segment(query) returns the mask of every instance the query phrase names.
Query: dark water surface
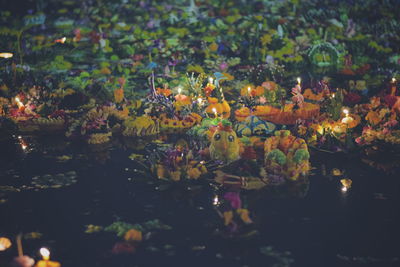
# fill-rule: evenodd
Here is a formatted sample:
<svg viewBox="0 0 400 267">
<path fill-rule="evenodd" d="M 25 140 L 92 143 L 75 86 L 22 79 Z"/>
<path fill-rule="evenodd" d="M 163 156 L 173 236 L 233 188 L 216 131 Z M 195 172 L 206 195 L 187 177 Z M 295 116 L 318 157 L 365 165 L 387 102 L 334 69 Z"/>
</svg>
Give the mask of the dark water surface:
<svg viewBox="0 0 400 267">
<path fill-rule="evenodd" d="M 400 266 L 400 178 L 398 173 L 388 174 L 377 171 L 362 163 L 358 157 L 339 154 L 312 153 L 311 159 L 314 170 L 308 185 L 290 188 L 279 194 L 263 191 L 244 192 L 242 195 L 254 221 L 248 232 L 257 230 L 258 234 L 245 238 L 224 236 L 223 224 L 213 205 L 213 198 L 217 193 L 208 181 L 198 181 L 191 184 L 176 184 L 162 191 L 157 181 L 144 180 L 134 170 L 137 166 L 128 158 L 142 142 L 130 144 L 115 143 L 101 150 L 51 137 L 36 138 L 23 136 L 29 147 L 24 152 L 17 141 L 3 141 L 1 145 L 0 186 L 10 185 L 21 192 L 0 191 L 0 199 L 6 200 L 0 207 L 0 234 L 11 238 L 19 233 L 39 232 L 44 235 L 39 239 L 24 240 L 24 250 L 26 254 L 39 259 L 37 252 L 41 246 L 49 246 L 53 258 L 67 267 L 94 266 L 316 266 Z M 134 224 L 156 219 L 171 226 L 171 230 L 160 231 L 139 246 L 133 255 L 113 255 L 111 251 L 115 241 L 122 240 L 111 233 L 102 232 L 91 234 L 85 234 L 86 225 L 92 224 L 106 226 L 118 220 Z M 31 186 L 32 178 L 39 175 L 63 173 L 76 170 L 78 180 L 75 184 L 57 189 L 24 189 L 23 185 Z M 353 179 L 353 187 L 347 192 L 342 192 L 340 178 L 329 175 L 333 167 L 346 171 L 342 177 Z M 17 253 L 14 245 L 10 250 L 0 253 L 0 266 L 6 266 Z M 273 246 L 273 252 L 268 257 L 259 252 L 261 247 Z M 69 154 L 73 159 L 60 163 L 56 157 Z M 290 259 L 295 260 L 289 265 Z"/>
</svg>

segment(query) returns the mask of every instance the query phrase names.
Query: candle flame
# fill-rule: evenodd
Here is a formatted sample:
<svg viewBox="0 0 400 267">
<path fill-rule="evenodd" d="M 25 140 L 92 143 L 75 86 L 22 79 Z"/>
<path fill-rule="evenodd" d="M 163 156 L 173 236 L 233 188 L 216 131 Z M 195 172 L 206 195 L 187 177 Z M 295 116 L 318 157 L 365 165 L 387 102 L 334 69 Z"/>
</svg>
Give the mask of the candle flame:
<svg viewBox="0 0 400 267">
<path fill-rule="evenodd" d="M 393 84 L 394 83 L 396 82 L 396 78 L 393 77 L 392 80 Z"/>
<path fill-rule="evenodd" d="M 40 249 L 40 253 L 42 256 L 44 261 L 45 260 L 49 260 L 50 256 L 50 251 L 46 248 L 44 247 Z"/>
<path fill-rule="evenodd" d="M 63 38 L 57 39 L 54 41 L 57 43 L 63 43 L 61 44 L 65 43 L 66 39 L 66 37 L 61 37 Z"/>
<path fill-rule="evenodd" d="M 19 97 L 15 97 L 15 100 L 19 108 L 23 106 L 24 106 L 22 102 L 20 101 Z"/>
<path fill-rule="evenodd" d="M 343 112 L 347 117 L 349 113 L 349 111 L 346 107 L 344 110 L 343 108 Z"/>
<path fill-rule="evenodd" d="M 217 114 L 217 112 L 216 108 L 212 108 L 213 113 Z"/>
<path fill-rule="evenodd" d="M 216 195 L 213 200 L 213 205 L 216 206 L 219 204 L 219 199 L 217 195 Z"/>
<path fill-rule="evenodd" d="M 300 85 L 301 83 L 301 78 L 299 76 L 297 79 L 298 84 Z"/>
<path fill-rule="evenodd" d="M 9 58 L 13 57 L 13 54 L 12 53 L 4 52 L 2 53 L 0 53 L 0 57 L 3 58 Z"/>
<path fill-rule="evenodd" d="M 345 186 L 344 185 L 341 189 L 342 192 L 347 192 L 348 188 Z"/>
</svg>

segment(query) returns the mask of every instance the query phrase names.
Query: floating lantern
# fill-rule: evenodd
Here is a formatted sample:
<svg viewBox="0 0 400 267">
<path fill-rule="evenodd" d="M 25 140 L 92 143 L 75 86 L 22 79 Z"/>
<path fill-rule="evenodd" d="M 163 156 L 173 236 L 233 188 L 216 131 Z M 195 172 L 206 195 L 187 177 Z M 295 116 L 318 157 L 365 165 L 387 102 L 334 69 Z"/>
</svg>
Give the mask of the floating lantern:
<svg viewBox="0 0 400 267">
<path fill-rule="evenodd" d="M 54 261 L 50 261 L 50 251 L 46 248 L 42 248 L 40 249 L 40 253 L 42 256 L 42 260 L 38 262 L 35 266 L 36 267 L 59 267 L 62 265 L 58 262 Z"/>
<path fill-rule="evenodd" d="M 4 52 L 2 53 L 0 53 L 0 58 L 9 58 L 13 57 L 13 54 L 12 53 Z"/>
</svg>

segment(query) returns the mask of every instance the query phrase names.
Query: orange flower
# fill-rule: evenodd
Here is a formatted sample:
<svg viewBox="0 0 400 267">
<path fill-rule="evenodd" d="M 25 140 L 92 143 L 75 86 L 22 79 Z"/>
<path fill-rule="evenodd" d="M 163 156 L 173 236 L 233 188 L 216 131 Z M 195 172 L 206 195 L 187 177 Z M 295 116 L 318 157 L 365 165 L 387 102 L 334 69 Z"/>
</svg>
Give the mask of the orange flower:
<svg viewBox="0 0 400 267">
<path fill-rule="evenodd" d="M 378 113 L 374 111 L 369 111 L 365 118 L 367 121 L 373 125 L 374 125 L 378 124 L 381 120 L 381 118 L 380 118 Z"/>
<path fill-rule="evenodd" d="M 272 90 L 272 91 L 276 90 L 277 86 L 277 84 L 275 82 L 271 81 L 267 81 L 262 83 L 262 87 L 263 87 L 268 90 Z"/>
<path fill-rule="evenodd" d="M 122 102 L 122 101 L 124 97 L 124 91 L 121 87 L 120 89 L 115 89 L 114 92 L 114 98 L 116 103 L 118 103 Z"/>
<path fill-rule="evenodd" d="M 206 96 L 210 96 L 212 92 L 215 88 L 215 85 L 208 83 L 204 89 L 205 93 Z"/>
<path fill-rule="evenodd" d="M 257 86 L 255 90 L 251 92 L 252 96 L 259 96 L 263 95 L 265 91 L 264 89 L 265 88 L 261 86 Z"/>
<path fill-rule="evenodd" d="M 156 90 L 157 94 L 161 94 L 167 97 L 171 95 L 172 93 L 173 92 L 169 89 L 165 88 L 157 88 Z"/>
<path fill-rule="evenodd" d="M 130 229 L 132 230 L 127 231 L 124 236 L 124 239 L 127 241 L 142 241 L 142 232 L 135 229 Z"/>
</svg>

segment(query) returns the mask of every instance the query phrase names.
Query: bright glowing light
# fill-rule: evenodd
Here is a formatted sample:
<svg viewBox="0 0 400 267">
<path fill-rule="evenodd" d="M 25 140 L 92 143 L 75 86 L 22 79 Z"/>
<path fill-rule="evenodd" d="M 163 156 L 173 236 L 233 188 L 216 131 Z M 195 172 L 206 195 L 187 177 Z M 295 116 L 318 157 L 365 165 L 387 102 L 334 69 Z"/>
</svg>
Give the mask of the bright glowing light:
<svg viewBox="0 0 400 267">
<path fill-rule="evenodd" d="M 216 195 L 213 200 L 213 205 L 216 206 L 219 204 L 219 199 L 217 195 Z"/>
<path fill-rule="evenodd" d="M 332 96 L 332 98 L 335 98 L 335 93 L 333 93 Z"/>
<path fill-rule="evenodd" d="M 178 87 L 178 94 L 181 94 L 182 90 L 182 88 L 180 87 Z"/>
<path fill-rule="evenodd" d="M 301 78 L 299 77 L 298 76 L 297 81 L 298 85 L 302 84 L 301 83 Z"/>
<path fill-rule="evenodd" d="M 212 84 L 213 84 L 213 78 L 211 77 L 209 77 L 209 83 Z"/>
<path fill-rule="evenodd" d="M 344 110 L 343 108 L 343 112 L 347 117 L 349 113 L 349 111 L 346 107 Z"/>
<path fill-rule="evenodd" d="M 342 192 L 347 192 L 348 190 L 349 189 L 345 186 L 344 185 L 341 189 Z"/>
<path fill-rule="evenodd" d="M 394 83 L 396 82 L 396 78 L 393 77 L 392 80 L 393 84 Z"/>
<path fill-rule="evenodd" d="M 40 253 L 42 256 L 44 261 L 45 260 L 49 260 L 50 256 L 50 251 L 46 248 L 44 247 L 40 249 Z"/>
<path fill-rule="evenodd" d="M 22 102 L 20 101 L 19 97 L 15 97 L 15 100 L 19 108 L 23 107 L 24 106 Z"/>
<path fill-rule="evenodd" d="M 12 53 L 4 52 L 2 53 L 0 53 L 0 57 L 3 58 L 9 58 L 13 57 L 13 54 Z"/>
</svg>

